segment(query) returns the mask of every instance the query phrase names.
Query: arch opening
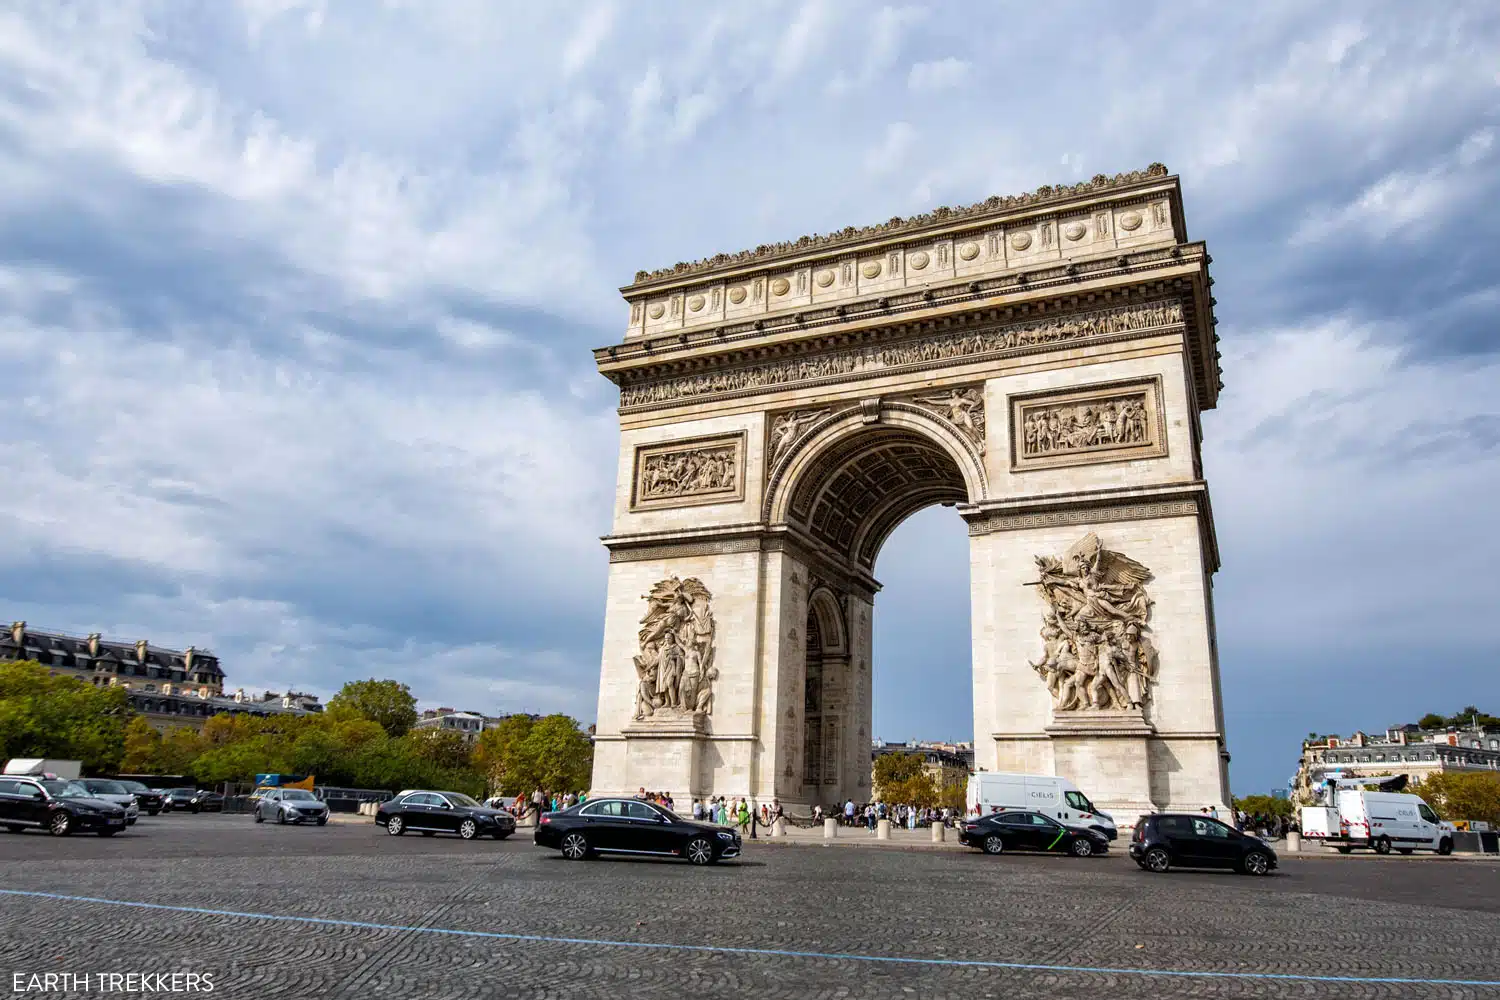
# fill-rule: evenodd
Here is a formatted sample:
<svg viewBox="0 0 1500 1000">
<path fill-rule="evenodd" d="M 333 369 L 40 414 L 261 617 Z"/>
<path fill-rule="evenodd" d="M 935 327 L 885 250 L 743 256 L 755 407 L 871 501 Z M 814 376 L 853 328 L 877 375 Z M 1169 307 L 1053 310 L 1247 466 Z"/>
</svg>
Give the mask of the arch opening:
<svg viewBox="0 0 1500 1000">
<path fill-rule="evenodd" d="M 919 510 L 937 504 L 956 504 L 970 500 L 970 490 L 962 469 L 947 449 L 925 434 L 910 428 L 879 426 L 861 430 L 827 446 L 800 473 L 791 488 L 787 509 L 788 521 L 804 530 L 810 537 L 847 558 L 866 571 L 871 571 L 884 541 L 899 524 Z"/>
</svg>

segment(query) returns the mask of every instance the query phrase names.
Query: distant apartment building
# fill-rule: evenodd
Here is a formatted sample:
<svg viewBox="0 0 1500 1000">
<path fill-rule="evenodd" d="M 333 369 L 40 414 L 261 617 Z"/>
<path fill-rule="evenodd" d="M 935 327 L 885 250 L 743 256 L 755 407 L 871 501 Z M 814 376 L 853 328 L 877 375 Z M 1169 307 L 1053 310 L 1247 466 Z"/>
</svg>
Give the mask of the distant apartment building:
<svg viewBox="0 0 1500 1000">
<path fill-rule="evenodd" d="M 921 742 L 895 743 L 874 742 L 872 746 L 871 758 L 872 770 L 875 760 L 886 754 L 917 754 L 922 756 L 924 773 L 930 776 L 939 788 L 966 782 L 972 770 L 973 748 L 968 744 Z M 962 753 L 966 746 L 968 751 L 967 757 Z"/>
<path fill-rule="evenodd" d="M 1294 784 L 1296 791 L 1303 792 L 1335 772 L 1347 777 L 1368 777 L 1406 774 L 1413 782 L 1432 772 L 1500 770 L 1500 729 L 1479 726 L 1423 729 L 1413 723 L 1389 728 L 1381 736 L 1357 732 L 1348 737 L 1328 736 L 1303 741 L 1301 758 Z"/>
<path fill-rule="evenodd" d="M 220 713 L 264 715 L 321 712 L 323 707 L 315 696 L 292 691 L 251 696 L 241 690 L 228 697 L 224 695 L 225 676 L 215 655 L 191 646 L 181 651 L 152 645 L 146 640 L 112 641 L 95 632 L 85 637 L 27 628 L 27 622 L 16 621 L 0 639 L 0 661 L 33 660 L 45 666 L 55 675 L 71 676 L 98 687 L 124 687 L 129 705 L 161 731 L 181 726 L 200 728 L 207 719 Z"/>
<path fill-rule="evenodd" d="M 477 740 L 484 730 L 494 728 L 513 716 L 509 715 L 495 716 L 487 716 L 480 713 L 461 711 L 449 707 L 424 710 L 414 728 L 418 730 L 458 732 L 471 741 Z M 536 715 L 527 715 L 534 721 L 541 717 Z"/>
</svg>

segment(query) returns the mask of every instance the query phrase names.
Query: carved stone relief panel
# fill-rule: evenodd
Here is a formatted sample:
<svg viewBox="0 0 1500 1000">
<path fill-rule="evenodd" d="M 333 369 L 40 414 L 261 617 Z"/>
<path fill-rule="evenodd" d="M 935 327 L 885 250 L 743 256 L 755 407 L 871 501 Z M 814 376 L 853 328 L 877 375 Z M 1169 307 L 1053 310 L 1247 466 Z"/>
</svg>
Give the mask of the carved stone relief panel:
<svg viewBox="0 0 1500 1000">
<path fill-rule="evenodd" d="M 730 435 L 690 439 L 636 447 L 631 506 L 632 511 L 739 501 L 744 497 L 745 432 Z"/>
<path fill-rule="evenodd" d="M 774 467 L 777 462 L 791 450 L 792 446 L 805 437 L 811 426 L 830 413 L 830 408 L 791 411 L 775 414 L 768 422 L 768 439 L 766 449 L 768 467 Z"/>
<path fill-rule="evenodd" d="M 1041 635 L 1044 645 L 1043 658 L 1030 665 L 1047 685 L 1057 712 L 1142 710 L 1157 676 L 1157 653 L 1149 635 L 1152 602 L 1144 586 L 1153 578 L 1150 570 L 1135 560 L 1104 547 L 1097 536 L 1090 532 L 1060 557 L 1035 556 L 1040 578 L 1029 585 L 1037 587 L 1045 605 Z"/>
<path fill-rule="evenodd" d="M 1160 379 L 1151 379 L 1099 385 L 1073 391 L 1037 393 L 1011 397 L 1011 466 L 1014 471 L 1164 457 L 1167 453 Z"/>
<path fill-rule="evenodd" d="M 917 395 L 909 398 L 910 402 L 939 416 L 975 444 L 982 454 L 985 447 L 985 425 L 984 396 L 981 387 L 953 387 L 931 395 Z"/>
<path fill-rule="evenodd" d="M 643 599 L 649 604 L 638 634 L 640 653 L 633 658 L 638 680 L 635 721 L 670 721 L 686 717 L 711 715 L 713 710 L 713 683 L 720 675 L 715 665 L 715 623 L 710 607 L 712 595 L 698 578 L 670 578 L 659 581 Z"/>
</svg>

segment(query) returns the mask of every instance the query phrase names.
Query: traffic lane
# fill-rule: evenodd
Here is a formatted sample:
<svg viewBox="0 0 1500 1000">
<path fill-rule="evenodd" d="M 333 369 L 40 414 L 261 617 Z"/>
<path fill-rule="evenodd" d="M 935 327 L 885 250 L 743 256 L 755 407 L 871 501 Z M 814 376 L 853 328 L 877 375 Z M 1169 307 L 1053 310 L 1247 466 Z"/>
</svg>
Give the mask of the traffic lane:
<svg viewBox="0 0 1500 1000">
<path fill-rule="evenodd" d="M 513 838 L 506 842 L 387 836 L 371 825 L 298 829 L 249 823 L 214 823 L 218 856 L 142 859 L 130 865 L 101 865 L 71 857 L 0 865 L 4 886 L 189 907 L 489 933 L 499 930 L 557 938 L 643 941 L 736 948 L 935 957 L 958 961 L 1019 961 L 1115 966 L 1172 963 L 1178 968 L 1372 975 L 1441 971 L 1453 978 L 1496 978 L 1495 959 L 1472 939 L 1500 933 L 1496 918 L 1480 913 L 1453 933 L 1451 915 L 1427 903 L 1361 908 L 1358 935 L 1351 937 L 1347 899 L 1297 888 L 1297 874 L 1261 879 L 1206 873 L 1147 875 L 1119 856 L 1104 859 L 802 847 L 751 849 L 745 861 L 702 869 L 675 862 L 630 858 L 577 863 Z M 110 911 L 89 919 L 149 925 L 168 918 L 152 911 Z M 276 844 L 321 845 L 281 867 L 266 864 Z M 9 899 L 4 907 L 75 908 L 86 904 Z M 1370 873 L 1366 896 L 1377 900 L 1381 865 L 1343 865 Z M 208 825 L 178 828 L 162 842 L 208 832 Z M 1300 862 L 1309 877 L 1338 862 Z M 38 836 L 19 839 L 29 845 L 69 844 Z M 73 843 L 99 848 L 113 843 L 88 837 Z M 1430 872 L 1467 866 L 1413 865 Z M 1428 885 L 1428 896 L 1440 900 L 1444 887 Z M 693 968 L 709 959 L 683 959 Z"/>
<path fill-rule="evenodd" d="M 1090 871 L 1133 882 L 1141 878 L 1170 879 L 1179 891 L 1190 892 L 1201 882 L 1208 893 L 1232 883 L 1238 891 L 1329 895 L 1361 901 L 1399 903 L 1485 912 L 1500 912 L 1500 862 L 1459 859 L 1313 857 L 1282 856 L 1277 874 L 1256 880 L 1235 873 L 1177 870 L 1160 877 L 1138 872 L 1118 842 L 1106 856 L 1083 861 L 1066 857 L 1012 852 L 996 859 L 971 851 L 903 851 L 897 848 L 746 843 L 743 863 L 769 861 L 784 853 L 827 852 L 843 870 L 857 873 L 869 857 L 876 854 L 949 859 L 947 863 L 1034 867 L 1041 871 L 1066 870 L 1067 866 L 1091 865 Z M 450 835 L 390 837 L 372 819 L 340 820 L 324 826 L 256 824 L 250 815 L 176 813 L 146 818 L 110 839 L 84 835 L 58 839 L 37 831 L 0 835 L 0 851 L 33 860 L 93 860 L 316 856 L 341 855 L 392 857 L 451 854 L 466 861 L 480 856 L 477 852 L 531 852 L 566 865 L 557 853 L 531 845 L 531 830 L 523 828 L 505 842 L 482 838 L 467 842 Z M 638 865 L 680 864 L 642 858 L 613 858 L 591 863 Z"/>
</svg>

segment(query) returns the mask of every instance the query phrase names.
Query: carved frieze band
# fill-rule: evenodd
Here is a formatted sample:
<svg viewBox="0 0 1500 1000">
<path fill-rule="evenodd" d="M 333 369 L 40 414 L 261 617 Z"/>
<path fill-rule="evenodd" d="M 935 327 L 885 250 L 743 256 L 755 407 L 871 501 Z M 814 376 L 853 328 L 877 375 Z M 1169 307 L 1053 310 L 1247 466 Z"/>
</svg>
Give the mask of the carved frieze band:
<svg viewBox="0 0 1500 1000">
<path fill-rule="evenodd" d="M 699 438 L 636 447 L 631 502 L 631 511 L 742 501 L 744 494 L 745 432 L 730 435 Z"/>
<path fill-rule="evenodd" d="M 1080 525 L 1194 515 L 1199 513 L 1199 505 L 1196 501 L 1186 500 L 1156 503 L 1123 505 L 1108 507 L 1086 507 L 1029 513 L 1000 514 L 978 517 L 969 522 L 969 535 L 981 535 L 995 532 L 1036 528 Z"/>
<path fill-rule="evenodd" d="M 1010 397 L 1011 411 L 1011 470 L 1016 471 L 1165 457 L 1167 452 L 1160 378 L 1097 385 L 1065 392 L 1036 393 Z"/>
<path fill-rule="evenodd" d="M 762 551 L 762 540 L 758 537 L 705 541 L 689 541 L 649 546 L 614 548 L 610 550 L 610 563 L 617 563 L 714 555 L 732 554 Z"/>
<path fill-rule="evenodd" d="M 1183 323 L 1183 310 L 1180 300 L 1174 298 L 1101 310 L 1024 321 L 980 329 L 957 329 L 916 337 L 892 345 L 870 345 L 831 351 L 810 357 L 789 358 L 710 373 L 667 378 L 622 388 L 621 409 L 674 403 L 681 400 L 717 396 L 833 378 L 847 380 L 890 374 L 894 370 L 923 367 L 958 360 L 973 360 L 1012 352 L 1025 353 L 1044 347 L 1149 330 Z"/>
</svg>

